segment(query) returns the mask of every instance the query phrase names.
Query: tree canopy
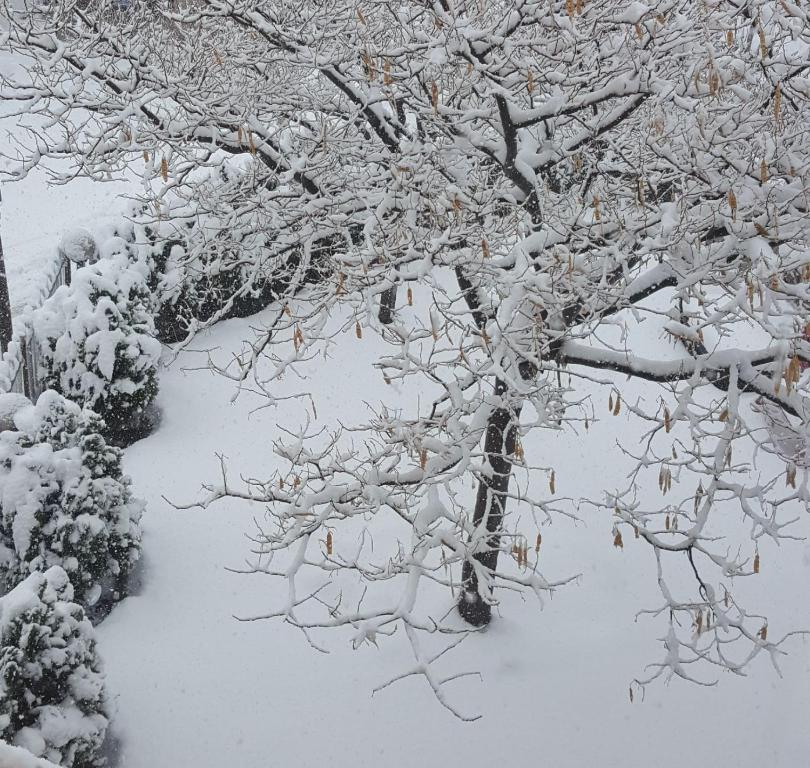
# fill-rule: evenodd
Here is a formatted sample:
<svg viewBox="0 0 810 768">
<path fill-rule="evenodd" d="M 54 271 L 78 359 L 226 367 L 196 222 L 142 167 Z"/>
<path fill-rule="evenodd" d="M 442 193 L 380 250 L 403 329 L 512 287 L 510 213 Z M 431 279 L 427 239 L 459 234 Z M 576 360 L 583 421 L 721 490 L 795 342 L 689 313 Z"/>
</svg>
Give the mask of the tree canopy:
<svg viewBox="0 0 810 768">
<path fill-rule="evenodd" d="M 378 335 L 388 347 L 375 366 L 391 385 L 417 378 L 429 403 L 404 414 L 393 395 L 368 422 L 325 437 L 315 421 L 277 445 L 290 471 L 241 484 L 213 487 L 205 504 L 226 496 L 267 502 L 268 517 L 257 540 L 258 569 L 288 581 L 287 599 L 270 615 L 302 628 L 352 627 L 355 643 L 374 642 L 400 625 L 413 643 L 416 666 L 444 704 L 455 711 L 417 638 L 420 632 L 464 633 L 486 623 L 503 587 L 544 595 L 574 575 L 546 576 L 540 570 L 540 538 L 514 528 L 518 510 L 538 522 L 578 513 L 577 501 L 612 511 L 616 547 L 630 534 L 648 544 L 656 557 L 666 631 L 664 657 L 637 681 L 641 686 L 665 673 L 700 680 L 693 663 L 739 671 L 762 650 L 776 657 L 784 638 L 768 637 L 766 622 L 736 603 L 725 582 L 759 571 L 759 556 L 725 538 L 732 508 L 753 542 L 790 537 L 789 523 L 810 503 L 805 447 L 810 423 L 807 383 L 810 266 L 807 188 L 810 180 L 810 29 L 805 8 L 789 0 L 623 2 L 458 0 L 330 2 L 236 0 L 156 1 L 120 10 L 115 3 L 52 2 L 48 8 L 21 12 L 7 2 L 5 43 L 29 62 L 25 70 L 4 76 L 2 90 L 30 126 L 30 139 L 19 147 L 18 174 L 46 163 L 60 182 L 75 174 L 134 174 L 143 180 L 144 218 L 181 233 L 185 251 L 176 267 L 236 275 L 215 311 L 188 320 L 188 337 L 270 285 L 276 315 L 223 373 L 274 398 L 274 381 L 327 347 L 337 327 Z M 559 497 L 552 456 L 527 458 L 522 444 L 532 430 L 586 429 L 600 415 L 583 384 L 604 386 L 610 413 L 629 412 L 647 427 L 641 444 L 623 446 L 636 468 L 594 500 Z M 352 553 L 335 548 L 336 530 L 369 530 L 390 516 L 408 533 L 375 555 L 362 533 Z M 417 588 L 428 581 L 460 591 L 459 610 L 468 623 L 422 610 Z M 616 373 L 649 381 L 657 394 L 628 402 Z M 675 595 L 662 564 L 672 560 L 693 577 L 690 594 Z M 640 489 L 656 476 L 665 500 L 653 503 Z M 360 594 L 345 600 L 340 585 L 359 575 Z M 776 442 L 767 421 L 779 423 L 788 441 Z M 519 488 L 509 481 L 517 470 L 529 479 Z M 655 344 L 638 341 L 652 327 Z M 461 489 L 473 479 L 476 498 Z"/>
</svg>

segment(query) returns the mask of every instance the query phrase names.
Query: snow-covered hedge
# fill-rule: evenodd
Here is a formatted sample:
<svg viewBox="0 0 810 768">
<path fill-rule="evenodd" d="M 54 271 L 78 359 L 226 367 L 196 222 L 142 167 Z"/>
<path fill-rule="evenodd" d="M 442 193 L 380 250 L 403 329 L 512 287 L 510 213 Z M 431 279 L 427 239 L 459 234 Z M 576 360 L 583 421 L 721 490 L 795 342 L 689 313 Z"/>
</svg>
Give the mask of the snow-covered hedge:
<svg viewBox="0 0 810 768">
<path fill-rule="evenodd" d="M 84 406 L 91 408 L 99 414 L 112 434 L 123 432 L 137 425 L 157 392 L 157 367 L 161 346 L 154 336 L 154 325 L 150 309 L 150 296 L 147 284 L 148 267 L 129 258 L 127 245 L 120 237 L 107 244 L 100 260 L 75 272 L 70 286 L 62 286 L 34 313 L 33 322 L 46 368 L 46 385 Z"/>
<path fill-rule="evenodd" d="M 86 607 L 112 603 L 125 595 L 130 572 L 139 555 L 142 502 L 132 498 L 129 479 L 121 474 L 121 449 L 108 445 L 101 434 L 103 423 L 98 415 L 77 405 L 52 391 L 41 394 L 36 405 L 19 410 L 13 417 L 18 430 L 0 433 L 0 585 L 13 586 L 34 571 L 43 571 L 58 564 L 68 572 L 73 583 L 76 600 Z"/>
<path fill-rule="evenodd" d="M 42 573 L 34 573 L 0 600 L 0 736 L 6 741 L 67 768 L 90 768 L 104 764 L 100 752 L 108 723 L 108 708 L 104 686 L 104 673 L 97 653 L 94 631 L 81 606 L 73 602 L 73 589 L 63 568 L 53 567 Z"/>
<path fill-rule="evenodd" d="M 273 301 L 272 279 L 279 266 L 268 256 L 267 247 L 274 234 L 268 222 L 256 226 L 263 213 L 257 211 L 248 224 L 234 214 L 262 182 L 251 170 L 249 155 L 232 158 L 223 157 L 220 165 L 215 168 L 201 168 L 187 178 L 187 186 L 174 189 L 162 197 L 160 215 L 156 220 L 152 206 L 147 206 L 137 216 L 136 239 L 141 248 L 141 257 L 150 265 L 154 315 L 159 338 L 169 342 L 184 338 L 190 329 L 221 313 L 221 319 L 252 314 Z"/>
<path fill-rule="evenodd" d="M 200 324 L 234 317 L 244 317 L 260 311 L 294 284 L 301 286 L 319 281 L 330 271 L 327 238 L 307 249 L 294 234 L 289 241 L 279 240 L 280 233 L 288 227 L 271 210 L 258 203 L 278 181 L 267 169 L 256 165 L 250 154 L 233 157 L 220 155 L 216 167 L 202 167 L 184 177 L 184 184 L 165 192 L 161 197 L 158 216 L 151 205 L 135 213 L 135 236 L 141 259 L 150 265 L 150 285 L 158 337 L 165 342 L 179 341 Z"/>
</svg>

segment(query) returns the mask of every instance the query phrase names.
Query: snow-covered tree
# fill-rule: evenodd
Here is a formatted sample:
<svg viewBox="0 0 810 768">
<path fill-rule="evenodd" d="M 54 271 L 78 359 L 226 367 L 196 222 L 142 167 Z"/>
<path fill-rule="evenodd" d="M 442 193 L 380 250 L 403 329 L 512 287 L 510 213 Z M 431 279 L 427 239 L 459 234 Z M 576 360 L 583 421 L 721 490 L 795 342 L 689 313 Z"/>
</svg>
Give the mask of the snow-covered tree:
<svg viewBox="0 0 810 768">
<path fill-rule="evenodd" d="M 103 423 L 98 415 L 88 409 L 82 410 L 74 403 L 51 391 L 45 391 L 34 405 L 17 412 L 15 422 L 19 430 L 0 434 L 0 549 L 3 555 L 0 565 L 0 579 L 8 589 L 35 571 L 43 571 L 55 565 L 61 566 L 70 576 L 77 601 L 86 607 L 104 606 L 126 595 L 129 575 L 139 555 L 142 502 L 132 497 L 129 479 L 121 473 L 121 449 L 107 444 L 102 434 Z"/>
<path fill-rule="evenodd" d="M 0 599 L 0 736 L 6 741 L 66 768 L 89 768 L 105 764 L 100 751 L 107 728 L 109 709 L 105 693 L 103 668 L 97 653 L 94 631 L 82 608 L 74 602 L 70 580 L 62 568 L 55 566 L 42 573 L 37 571 Z"/>
<path fill-rule="evenodd" d="M 161 347 L 156 339 L 147 284 L 148 269 L 142 264 L 129 258 L 127 244 L 118 237 L 106 245 L 105 258 L 76 270 L 70 285 L 60 287 L 34 314 L 34 327 L 42 352 L 48 386 L 101 416 L 110 434 L 116 435 L 138 426 L 157 393 L 157 369 Z"/>
<path fill-rule="evenodd" d="M 698 680 L 700 665 L 740 671 L 763 650 L 775 659 L 785 638 L 768 635 L 766 622 L 734 601 L 729 580 L 759 572 L 759 546 L 791 536 L 787 524 L 810 503 L 805 451 L 810 413 L 807 397 L 808 240 L 810 37 L 807 12 L 793 0 L 510 1 L 298 2 L 255 0 L 197 0 L 118 15 L 55 1 L 46 13 L 9 15 L 8 45 L 28 60 L 27 76 L 5 76 L 4 94 L 16 98 L 36 137 L 21 151 L 20 173 L 49 159 L 78 158 L 85 173 L 140 172 L 155 222 L 171 216 L 165 201 L 179 190 L 219 216 L 207 242 L 228 242 L 243 271 L 233 299 L 256 292 L 255 276 L 277 278 L 275 315 L 224 374 L 273 396 L 274 381 L 328 346 L 338 324 L 359 337 L 374 333 L 391 347 L 375 364 L 393 393 L 374 418 L 325 440 L 314 423 L 277 448 L 290 470 L 240 487 L 224 482 L 205 503 L 227 496 L 267 502 L 270 516 L 258 538 L 258 570 L 288 581 L 287 600 L 268 614 L 302 628 L 352 627 L 356 645 L 403 629 L 413 644 L 419 673 L 451 708 L 418 633 L 464 631 L 450 613 L 419 597 L 430 583 L 460 591 L 459 611 L 474 626 L 486 625 L 503 589 L 545 594 L 574 576 L 547 577 L 540 568 L 541 525 L 588 502 L 614 515 L 614 544 L 636 536 L 652 551 L 662 598 L 654 613 L 666 626 L 663 657 L 638 684 L 669 674 Z M 527 456 L 523 448 L 530 432 L 587 428 L 604 413 L 586 394 L 601 384 L 610 414 L 627 413 L 647 427 L 640 445 L 624 445 L 630 475 L 606 481 L 602 497 L 579 501 L 556 493 L 565 471 L 550 455 Z M 197 173 L 237 154 L 249 170 L 240 185 L 210 185 L 205 196 L 195 195 Z M 784 415 L 795 451 L 776 444 L 751 402 L 757 396 Z M 396 392 L 411 379 L 419 379 L 423 405 L 403 414 Z M 623 397 L 622 375 L 651 382 L 646 397 Z M 362 535 L 353 549 L 336 544 L 376 528 L 386 539 Z M 672 568 L 691 575 L 692 590 L 671 579 Z M 305 290 L 313 259 L 323 278 Z M 665 499 L 652 502 L 646 489 L 656 481 Z M 739 515 L 751 540 L 741 547 Z M 211 323 L 232 309 L 225 300 Z"/>
</svg>

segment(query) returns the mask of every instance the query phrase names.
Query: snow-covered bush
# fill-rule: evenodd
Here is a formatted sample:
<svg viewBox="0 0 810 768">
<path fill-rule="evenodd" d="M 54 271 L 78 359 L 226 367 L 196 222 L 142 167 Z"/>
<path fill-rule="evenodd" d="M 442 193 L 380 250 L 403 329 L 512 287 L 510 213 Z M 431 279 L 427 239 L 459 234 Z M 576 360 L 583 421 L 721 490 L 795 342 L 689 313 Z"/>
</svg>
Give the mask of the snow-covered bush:
<svg viewBox="0 0 810 768">
<path fill-rule="evenodd" d="M 103 669 L 96 651 L 94 631 L 81 606 L 73 602 L 73 591 L 69 578 L 62 568 L 55 566 L 42 573 L 34 573 L 0 600 L 0 738 L 66 768 L 88 768 L 104 765 L 100 752 L 108 723 L 108 707 L 105 694 Z"/>
<path fill-rule="evenodd" d="M 154 400 L 157 392 L 157 367 L 161 346 L 154 336 L 154 324 L 149 307 L 150 299 L 147 283 L 147 267 L 129 258 L 127 244 L 118 237 L 102 248 L 102 257 L 98 262 L 76 270 L 70 286 L 62 286 L 34 315 L 34 328 L 39 341 L 46 370 L 46 385 L 84 406 L 91 408 L 101 416 L 111 434 L 126 431 L 139 423 L 147 406 Z"/>
<path fill-rule="evenodd" d="M 29 751 L 20 747 L 12 746 L 0 741 L 0 768 L 59 768 L 56 764 L 42 758 L 38 758 Z"/>
<path fill-rule="evenodd" d="M 158 337 L 167 343 L 180 340 L 199 325 L 234 317 L 244 317 L 258 312 L 295 285 L 301 287 L 320 280 L 332 271 L 328 238 L 323 238 L 307 247 L 296 241 L 279 250 L 277 240 L 282 220 L 276 215 L 270 216 L 254 198 L 268 195 L 276 183 L 274 175 L 254 166 L 249 154 L 223 158 L 217 168 L 202 168 L 186 176 L 185 182 L 161 196 L 159 214 L 156 218 L 151 204 L 136 213 L 136 239 L 142 248 L 141 257 L 149 264 L 154 316 Z"/>
<path fill-rule="evenodd" d="M 103 423 L 99 416 L 50 390 L 41 395 L 36 405 L 21 410 L 14 416 L 18 430 L 0 433 L 0 584 L 10 587 L 35 572 L 58 564 L 68 572 L 73 583 L 77 601 L 86 606 L 104 606 L 126 595 L 129 574 L 139 555 L 140 541 L 139 520 L 144 503 L 132 497 L 129 478 L 122 475 L 120 449 L 107 444 L 102 434 Z"/>
</svg>

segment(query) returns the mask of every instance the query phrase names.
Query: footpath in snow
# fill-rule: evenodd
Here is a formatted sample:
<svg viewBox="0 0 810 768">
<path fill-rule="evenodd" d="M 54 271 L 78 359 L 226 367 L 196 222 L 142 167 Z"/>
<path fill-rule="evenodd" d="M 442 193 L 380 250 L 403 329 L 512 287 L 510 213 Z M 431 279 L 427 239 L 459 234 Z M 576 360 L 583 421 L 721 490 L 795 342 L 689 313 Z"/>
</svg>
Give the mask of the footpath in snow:
<svg viewBox="0 0 810 768">
<path fill-rule="evenodd" d="M 462 680 L 447 691 L 464 711 L 484 716 L 473 725 L 461 723 L 440 707 L 420 679 L 401 682 L 373 696 L 372 689 L 410 665 L 409 650 L 397 639 L 351 651 L 346 634 L 319 637 L 333 652 L 320 654 L 293 627 L 269 622 L 240 623 L 233 616 L 258 613 L 277 604 L 282 585 L 263 576 L 234 574 L 227 569 L 243 567 L 250 543 L 246 536 L 264 510 L 227 502 L 202 510 L 177 511 L 163 497 L 182 503 L 199 498 L 201 482 L 217 480 L 217 452 L 226 455 L 235 475 L 268 476 L 275 461 L 271 447 L 281 424 L 295 426 L 303 416 L 304 404 L 284 403 L 277 409 L 254 410 L 265 401 L 246 392 L 232 404 L 233 384 L 204 370 L 205 353 L 186 352 L 162 375 L 160 399 L 164 419 L 156 433 L 127 449 L 125 465 L 138 495 L 147 499 L 142 576 L 139 592 L 119 605 L 98 630 L 117 712 L 114 727 L 119 768 L 247 768 L 409 766 L 553 765 L 557 768 L 640 766 L 679 768 L 694 760 L 717 766 L 796 768 L 810 763 L 810 642 L 793 641 L 780 679 L 763 656 L 746 679 L 723 674 L 717 687 L 702 688 L 679 681 L 649 687 L 644 701 L 629 702 L 628 683 L 661 655 L 661 626 L 633 615 L 657 602 L 652 553 L 629 541 L 622 552 L 611 547 L 611 519 L 590 512 L 580 526 L 557 522 L 543 535 L 550 573 L 583 573 L 580 583 L 560 590 L 542 612 L 533 602 L 504 601 L 503 614 L 486 632 L 470 637 L 447 662 L 453 670 L 477 669 L 483 678 Z M 382 394 L 383 383 L 368 376 L 371 345 L 358 345 L 350 333 L 310 383 L 321 419 L 361 417 L 364 405 Z M 772 628 L 810 628 L 810 547 L 797 542 L 769 555 L 751 594 L 767 603 Z M 538 434 L 525 451 L 552 451 L 561 468 L 559 483 L 577 483 L 576 493 L 593 492 L 616 467 L 615 422 L 593 428 L 588 439 Z M 211 349 L 220 361 L 236 350 L 260 317 L 226 322 L 196 339 L 196 350 Z"/>
</svg>

